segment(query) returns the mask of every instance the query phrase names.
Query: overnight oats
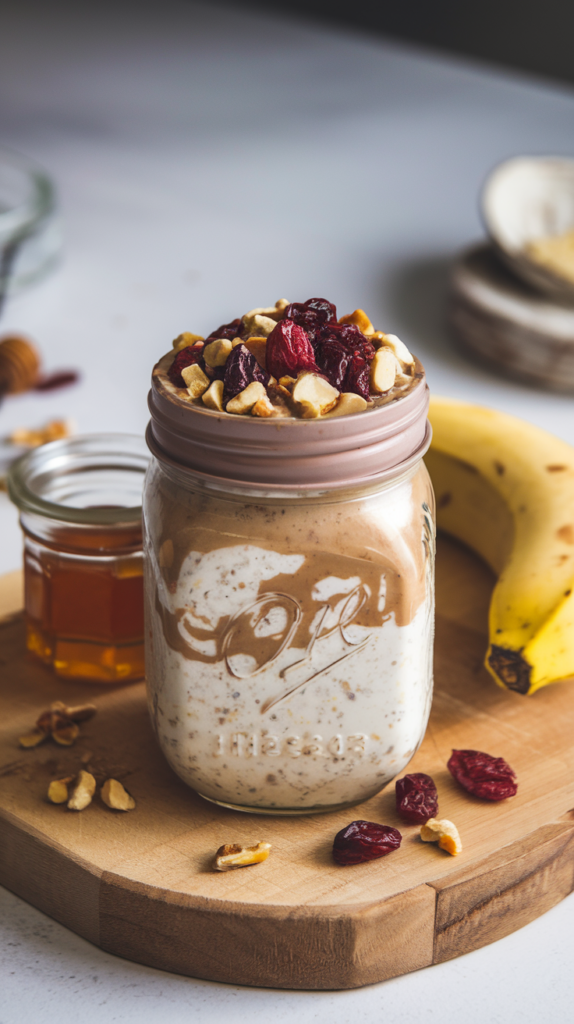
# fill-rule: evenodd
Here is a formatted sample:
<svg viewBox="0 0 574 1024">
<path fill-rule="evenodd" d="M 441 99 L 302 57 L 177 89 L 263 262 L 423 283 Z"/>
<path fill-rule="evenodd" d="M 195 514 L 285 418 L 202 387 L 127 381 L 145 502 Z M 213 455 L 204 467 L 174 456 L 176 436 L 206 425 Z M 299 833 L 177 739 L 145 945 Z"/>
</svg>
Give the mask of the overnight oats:
<svg viewBox="0 0 574 1024">
<path fill-rule="evenodd" d="M 427 422 L 428 394 L 423 368 L 397 337 L 376 331 L 362 310 L 337 320 L 335 306 L 321 299 L 254 310 L 207 336 L 181 335 L 153 370 L 148 443 L 154 457 L 147 476 L 143 505 L 146 612 L 146 672 L 150 713 L 160 746 L 175 772 L 205 798 L 237 809 L 279 814 L 313 813 L 350 805 L 373 796 L 406 766 L 423 739 L 432 697 L 432 648 L 434 613 L 434 498 L 422 457 L 431 439 Z"/>
</svg>

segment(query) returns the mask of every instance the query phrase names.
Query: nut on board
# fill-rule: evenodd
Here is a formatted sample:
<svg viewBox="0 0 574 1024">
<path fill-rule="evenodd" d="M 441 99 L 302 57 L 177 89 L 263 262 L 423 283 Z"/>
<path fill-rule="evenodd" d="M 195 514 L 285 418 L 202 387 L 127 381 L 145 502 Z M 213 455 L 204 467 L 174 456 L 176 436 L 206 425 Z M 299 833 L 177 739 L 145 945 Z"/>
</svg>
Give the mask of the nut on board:
<svg viewBox="0 0 574 1024">
<path fill-rule="evenodd" d="M 112 778 L 105 780 L 101 790 L 101 796 L 104 803 L 111 809 L 121 811 L 127 811 L 135 808 L 136 804 L 134 798 L 128 793 L 120 782 Z"/>
<path fill-rule="evenodd" d="M 86 808 L 91 802 L 96 789 L 96 781 L 93 775 L 85 770 L 81 770 L 78 775 L 71 794 L 67 804 L 69 810 L 80 811 Z"/>
<path fill-rule="evenodd" d="M 259 842 L 254 846 L 248 847 L 237 844 L 225 844 L 218 849 L 213 863 L 214 870 L 221 871 L 225 871 L 250 865 L 262 862 L 268 858 L 271 848 L 271 844 L 264 842 Z"/>
</svg>

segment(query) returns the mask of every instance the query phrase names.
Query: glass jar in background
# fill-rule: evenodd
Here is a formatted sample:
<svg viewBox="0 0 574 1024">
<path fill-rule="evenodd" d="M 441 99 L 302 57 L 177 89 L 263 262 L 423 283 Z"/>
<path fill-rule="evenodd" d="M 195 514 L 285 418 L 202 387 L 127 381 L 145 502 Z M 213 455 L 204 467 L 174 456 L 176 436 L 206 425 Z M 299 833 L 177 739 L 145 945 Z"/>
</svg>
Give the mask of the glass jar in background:
<svg viewBox="0 0 574 1024">
<path fill-rule="evenodd" d="M 267 420 L 214 413 L 182 401 L 155 373 L 150 400 L 152 416 L 147 437 L 154 458 L 146 479 L 143 502 L 146 620 L 146 676 L 150 713 L 161 748 L 174 771 L 206 799 L 234 809 L 273 814 L 317 813 L 351 805 L 373 796 L 406 766 L 424 737 L 432 695 L 432 645 L 434 626 L 434 497 L 422 458 L 431 440 L 426 418 L 428 393 L 422 370 L 412 393 L 383 408 L 352 416 L 314 420 Z"/>
<path fill-rule="evenodd" d="M 115 683 L 144 677 L 141 493 L 149 456 L 143 438 L 125 434 L 94 434 L 49 443 L 21 457 L 11 466 L 7 480 L 10 497 L 20 510 L 20 521 L 24 535 L 24 585 L 28 649 L 63 677 L 81 678 L 102 683 Z"/>
</svg>

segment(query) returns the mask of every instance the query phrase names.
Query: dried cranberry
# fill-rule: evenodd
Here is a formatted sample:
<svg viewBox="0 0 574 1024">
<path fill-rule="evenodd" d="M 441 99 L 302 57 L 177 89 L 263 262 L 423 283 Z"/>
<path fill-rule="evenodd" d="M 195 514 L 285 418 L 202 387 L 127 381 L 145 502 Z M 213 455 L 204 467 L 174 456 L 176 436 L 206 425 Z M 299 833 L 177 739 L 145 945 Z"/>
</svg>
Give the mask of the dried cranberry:
<svg viewBox="0 0 574 1024">
<path fill-rule="evenodd" d="M 201 363 L 203 360 L 201 348 L 197 349 L 193 347 L 189 346 L 180 350 L 176 355 L 168 371 L 168 376 L 172 384 L 177 387 L 183 388 L 187 386 L 181 375 L 181 371 L 186 367 L 195 363 Z"/>
<path fill-rule="evenodd" d="M 206 340 L 207 341 L 214 339 L 223 339 L 232 340 L 239 335 L 242 325 L 242 321 L 240 317 L 228 323 L 222 325 L 210 334 Z"/>
<path fill-rule="evenodd" d="M 424 823 L 430 818 L 435 817 L 438 813 L 438 796 L 435 784 L 431 777 L 423 773 L 413 773 L 405 776 L 396 782 L 395 788 L 397 813 L 405 820 L 412 823 Z"/>
<path fill-rule="evenodd" d="M 265 385 L 269 383 L 269 373 L 261 368 L 252 354 L 244 345 L 240 344 L 235 347 L 227 358 L 224 369 L 224 403 L 238 394 L 254 381 L 259 381 Z"/>
<path fill-rule="evenodd" d="M 382 857 L 392 852 L 400 846 L 402 838 L 401 834 L 397 829 L 387 826 L 362 820 L 358 820 L 351 823 L 336 834 L 333 845 L 333 858 L 339 865 L 347 865 L 356 864 Z"/>
<path fill-rule="evenodd" d="M 350 358 L 349 354 L 344 345 L 335 340 L 328 340 L 324 344 L 317 346 L 316 353 L 317 364 L 322 373 L 326 376 L 330 383 L 339 390 L 343 390 L 343 384 Z"/>
<path fill-rule="evenodd" d="M 480 798 L 493 801 L 498 801 L 514 796 L 517 791 L 517 785 L 516 776 L 513 770 L 503 758 L 496 758 L 486 753 L 472 750 L 454 750 L 447 764 L 448 769 L 457 782 L 470 793 Z"/>
<path fill-rule="evenodd" d="M 367 337 L 360 331 L 357 325 L 351 324 L 327 323 L 319 330 L 316 337 L 316 345 L 321 346 L 331 340 L 335 340 L 342 344 L 350 355 L 359 355 L 369 362 L 373 359 L 375 352 L 374 347 Z"/>
<path fill-rule="evenodd" d="M 289 319 L 284 319 L 277 324 L 268 337 L 265 352 L 266 369 L 277 379 L 285 375 L 296 377 L 298 372 L 306 370 L 317 371 L 313 349 L 305 330 Z"/>
<path fill-rule="evenodd" d="M 355 354 L 350 358 L 345 377 L 342 390 L 346 392 L 356 393 L 368 401 L 370 396 L 370 367 L 368 362 L 361 356 Z"/>
<path fill-rule="evenodd" d="M 284 309 L 284 318 L 291 320 L 306 331 L 311 342 L 313 345 L 317 333 L 322 325 L 332 321 L 336 322 L 336 308 L 333 304 L 322 298 L 312 298 L 303 303 L 292 303 Z"/>
</svg>

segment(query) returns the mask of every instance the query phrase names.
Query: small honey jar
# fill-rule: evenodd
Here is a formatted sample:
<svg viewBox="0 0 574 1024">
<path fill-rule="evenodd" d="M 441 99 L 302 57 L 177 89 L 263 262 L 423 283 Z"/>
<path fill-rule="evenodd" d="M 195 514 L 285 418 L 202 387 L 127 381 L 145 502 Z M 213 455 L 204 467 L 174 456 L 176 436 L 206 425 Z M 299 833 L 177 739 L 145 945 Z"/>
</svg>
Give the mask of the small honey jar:
<svg viewBox="0 0 574 1024">
<path fill-rule="evenodd" d="M 9 470 L 8 485 L 11 500 L 18 506 L 24 538 L 24 586 L 28 649 L 62 677 L 79 678 L 101 683 L 115 683 L 143 678 L 144 673 L 141 493 L 149 456 L 143 437 L 120 434 L 83 435 L 42 445 L 17 460 Z"/>
</svg>

